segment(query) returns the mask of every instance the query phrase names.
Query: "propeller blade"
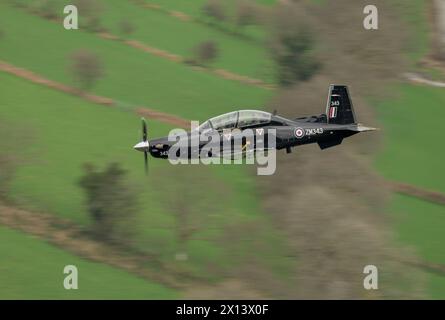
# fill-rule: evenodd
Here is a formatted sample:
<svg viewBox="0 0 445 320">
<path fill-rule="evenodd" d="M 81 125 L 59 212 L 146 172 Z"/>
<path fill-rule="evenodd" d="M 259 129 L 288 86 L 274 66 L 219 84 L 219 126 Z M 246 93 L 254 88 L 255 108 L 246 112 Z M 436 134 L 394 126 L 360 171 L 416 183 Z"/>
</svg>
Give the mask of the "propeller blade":
<svg viewBox="0 0 445 320">
<path fill-rule="evenodd" d="M 143 117 L 142 119 L 142 124 L 143 140 L 144 142 L 147 141 L 148 132 L 146 120 Z"/>
<path fill-rule="evenodd" d="M 145 173 L 148 174 L 148 155 L 147 151 L 144 151 L 144 155 Z"/>
<path fill-rule="evenodd" d="M 147 148 L 148 144 L 147 139 L 148 141 L 148 127 L 145 118 L 141 118 L 142 124 L 142 135 L 144 147 L 143 151 L 144 153 L 144 162 L 145 172 L 147 176 L 148 174 L 148 152 Z M 146 142 L 146 146 L 145 144 Z"/>
</svg>

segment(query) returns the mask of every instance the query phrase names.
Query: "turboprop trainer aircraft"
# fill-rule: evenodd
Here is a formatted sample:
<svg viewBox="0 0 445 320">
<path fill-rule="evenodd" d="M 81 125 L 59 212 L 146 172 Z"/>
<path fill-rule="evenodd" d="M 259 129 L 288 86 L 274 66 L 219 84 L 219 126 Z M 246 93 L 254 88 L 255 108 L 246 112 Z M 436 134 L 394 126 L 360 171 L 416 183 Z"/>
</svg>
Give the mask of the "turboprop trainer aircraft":
<svg viewBox="0 0 445 320">
<path fill-rule="evenodd" d="M 279 150 L 284 149 L 290 154 L 293 147 L 305 144 L 317 143 L 322 150 L 341 144 L 343 139 L 360 132 L 376 130 L 375 128 L 365 127 L 357 122 L 347 86 L 343 85 L 330 85 L 326 109 L 326 113 L 316 116 L 302 117 L 291 119 L 259 110 L 240 110 L 217 116 L 206 121 L 198 127 L 187 134 L 190 142 L 194 133 L 203 136 L 218 135 L 221 139 L 221 148 L 219 152 L 208 151 L 204 155 L 212 157 L 227 154 L 233 154 L 232 143 L 236 135 L 244 132 L 249 129 L 253 134 L 253 140 L 243 140 L 243 149 L 249 144 L 249 150 L 257 151 L 259 147 L 264 150 L 273 149 Z M 142 141 L 134 146 L 135 149 L 144 153 L 146 168 L 147 164 L 148 153 L 157 158 L 169 158 L 170 152 L 180 153 L 177 148 L 171 148 L 177 141 L 169 141 L 168 137 L 159 138 L 148 140 L 147 123 L 142 118 L 142 125 L 143 137 Z M 187 145 L 189 157 L 195 154 L 202 155 L 201 151 L 207 143 L 205 139 L 197 144 L 194 151 L 191 143 Z M 269 142 L 274 139 L 273 145 Z"/>
</svg>

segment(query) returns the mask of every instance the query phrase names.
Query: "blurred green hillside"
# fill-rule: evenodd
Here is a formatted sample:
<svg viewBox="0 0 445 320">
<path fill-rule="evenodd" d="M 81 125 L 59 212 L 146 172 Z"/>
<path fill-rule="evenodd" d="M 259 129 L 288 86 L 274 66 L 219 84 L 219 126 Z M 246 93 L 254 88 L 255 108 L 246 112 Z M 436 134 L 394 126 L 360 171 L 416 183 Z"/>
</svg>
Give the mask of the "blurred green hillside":
<svg viewBox="0 0 445 320">
<path fill-rule="evenodd" d="M 106 108 L 60 92 L 34 84 L 1 72 L 1 118 L 8 126 L 26 128 L 32 137 L 32 144 L 23 150 L 24 157 L 33 159 L 18 167 L 12 184 L 10 197 L 14 203 L 24 208 L 52 213 L 62 218 L 66 218 L 87 228 L 91 222 L 86 209 L 84 195 L 78 184 L 84 163 L 89 162 L 101 168 L 113 161 L 120 163 L 129 173 L 132 183 L 138 187 L 141 212 L 138 219 L 136 248 L 142 252 L 155 253 L 167 264 L 176 264 L 175 256 L 181 244 L 177 242 L 174 229 L 175 221 L 168 207 L 158 196 L 167 185 L 177 183 L 173 175 L 166 175 L 160 187 L 158 180 L 143 176 L 143 158 L 131 148 L 141 138 L 138 116 L 132 111 L 141 105 L 187 118 L 201 120 L 237 108 L 252 108 L 261 106 L 271 94 L 269 90 L 257 88 L 217 77 L 137 50 L 117 41 L 101 39 L 98 35 L 82 31 L 68 32 L 59 25 L 21 8 L 2 2 L 0 12 L 2 23 L 8 26 L 0 42 L 0 59 L 32 71 L 49 79 L 75 86 L 68 72 L 70 55 L 78 48 L 90 48 L 102 59 L 106 71 L 105 76 L 94 89 L 95 93 L 118 100 L 118 108 Z M 182 186 L 187 184 L 206 186 L 205 179 L 226 187 L 230 192 L 225 194 L 216 217 L 210 221 L 205 217 L 212 214 L 210 206 L 202 215 L 203 224 L 208 223 L 200 234 L 188 244 L 189 261 L 182 263 L 178 270 L 204 279 L 213 278 L 243 262 L 243 250 L 249 251 L 250 246 L 260 244 L 264 251 L 264 265 L 281 276 L 289 263 L 284 251 L 285 247 L 278 232 L 272 226 L 254 234 L 258 239 L 252 244 L 239 242 L 240 252 L 234 254 L 228 246 L 220 244 L 225 225 L 244 224 L 271 225 L 257 203 L 257 192 L 252 178 L 246 169 L 240 166 L 212 167 L 196 177 L 197 181 L 181 181 Z M 107 3 L 108 9 L 104 21 L 110 23 L 126 10 L 142 23 L 154 13 L 142 10 L 129 2 Z M 254 51 L 251 46 L 236 38 L 222 34 L 221 42 L 229 48 Z M 150 137 L 166 135 L 172 126 L 149 119 Z M 197 39 L 215 36 L 213 29 L 198 27 L 188 33 L 190 45 Z M 152 290 L 138 296 L 137 289 L 130 298 L 170 298 L 154 285 Z M 19 270 L 9 276 L 8 286 L 19 289 L 25 285 Z M 77 298 L 117 298 L 123 295 L 113 296 L 98 290 L 85 293 Z M 40 293 L 32 292 L 28 297 L 54 298 L 64 296 L 59 289 L 56 293 L 45 290 Z M 151 161 L 151 175 L 168 168 L 169 164 L 161 161 Z M 64 260 L 57 251 L 46 250 L 42 255 L 49 256 L 48 261 Z M 168 43 L 174 43 L 176 30 L 156 38 L 170 37 Z M 171 30 L 167 23 L 175 20 L 160 14 L 166 30 Z M 203 205 L 197 195 L 190 202 L 199 207 Z M 208 273 L 210 266 L 217 265 L 218 273 Z M 102 280 L 100 273 L 93 276 L 99 281 L 107 281 L 105 272 Z M 4 297 L 20 297 L 16 294 L 4 292 Z M 177 45 L 184 53 L 189 47 Z M 44 250 L 36 246 L 35 255 Z M 204 35 L 196 34 L 194 30 L 202 30 Z M 31 269 L 28 276 L 32 278 L 35 272 Z M 146 282 L 141 280 L 140 288 L 144 288 Z M 255 58 L 252 65 L 262 63 Z"/>
<path fill-rule="evenodd" d="M 383 151 L 377 156 L 376 165 L 385 177 L 392 180 L 408 183 L 434 191 L 445 192 L 445 184 L 440 173 L 445 154 L 441 146 L 444 136 L 440 133 L 441 121 L 445 115 L 444 105 L 445 101 L 445 93 L 444 89 L 404 83 L 396 85 L 393 89 L 397 94 L 396 98 L 377 103 L 377 110 L 385 132 Z M 445 256 L 442 249 L 445 224 L 444 207 L 439 205 L 401 195 L 394 195 L 389 208 L 401 242 L 409 245 L 416 249 L 425 260 L 434 263 L 445 264 Z M 413 68 L 424 74 L 438 74 L 430 69 L 418 67 L 418 62 L 426 56 L 431 53 L 430 43 L 432 42 L 430 26 L 427 21 L 428 17 L 429 3 L 423 0 L 411 1 L 409 6 L 400 5 L 411 36 L 408 54 L 411 59 Z M 430 274 L 430 292 L 433 298 L 441 299 L 445 298 L 445 283 L 443 275 Z M 445 79 L 442 73 L 440 80 Z"/>
<path fill-rule="evenodd" d="M 237 109 L 263 109 L 279 91 L 224 78 L 210 71 L 219 69 L 276 86 L 275 67 L 268 51 L 268 31 L 264 24 L 249 25 L 241 28 L 235 25 L 236 1 L 223 2 L 227 20 L 216 22 L 203 14 L 202 7 L 207 1 L 156 0 L 144 1 L 117 0 L 103 1 L 100 19 L 101 33 L 84 30 L 64 30 L 61 21 L 64 0 L 52 1 L 53 18 L 43 17 L 40 10 L 45 1 L 30 2 L 17 0 L 0 2 L 0 60 L 69 86 L 77 85 L 70 72 L 71 55 L 80 49 L 87 49 L 97 55 L 104 68 L 104 74 L 91 89 L 91 93 L 114 99 L 118 105 L 109 107 L 88 102 L 80 96 L 67 94 L 0 71 L 0 124 L 24 132 L 29 141 L 19 141 L 18 162 L 8 196 L 8 205 L 47 213 L 69 221 L 87 230 L 92 222 L 86 205 L 84 192 L 78 184 L 85 162 L 91 163 L 102 169 L 111 162 L 117 162 L 127 171 L 130 183 L 138 190 L 139 212 L 134 227 L 136 253 L 154 254 L 176 278 L 191 282 L 217 284 L 227 278 L 240 276 L 244 267 L 254 262 L 262 281 L 285 287 L 291 283 L 292 271 L 299 259 L 289 255 L 287 239 L 262 206 L 260 189 L 250 166 L 215 166 L 187 174 L 162 161 L 150 160 L 150 176 L 144 177 L 142 156 L 131 149 L 140 139 L 140 121 L 135 109 L 145 107 L 187 119 L 202 121 L 215 115 Z M 75 299 L 171 299 L 183 297 L 184 292 L 139 277 L 103 263 L 91 262 L 33 236 L 2 226 L 0 230 L 1 254 L 5 257 L 0 274 L 0 298 Z M 433 88 L 401 82 L 393 84 L 394 97 L 376 100 L 375 106 L 384 134 L 383 148 L 376 157 L 375 166 L 385 178 L 445 193 L 445 184 L 441 174 L 444 154 L 440 129 L 444 112 L 445 92 L 443 88 Z M 445 264 L 443 247 L 444 211 L 442 206 L 400 195 L 393 195 L 388 208 L 399 242 L 410 245 L 425 262 Z M 190 207 L 200 208 L 199 227 L 194 238 L 187 243 L 188 259 L 181 261 L 175 256 L 183 247 L 176 234 L 177 222 L 166 197 L 172 189 L 193 187 L 200 188 L 189 200 Z M 445 78 L 438 72 L 418 66 L 417 62 L 429 53 L 429 32 L 426 0 L 416 0 L 402 13 L 411 27 L 409 31 L 411 45 L 406 54 L 415 70 Z M 216 43 L 219 56 L 208 65 L 198 66 L 151 54 L 130 46 L 125 41 L 130 39 L 186 59 L 191 58 L 195 46 L 210 40 Z M 77 265 L 82 275 L 80 290 L 71 292 L 62 289 L 62 269 L 67 264 Z M 445 299 L 445 276 L 430 273 L 427 296 Z M 148 118 L 150 138 L 165 136 L 174 125 Z M 256 0 L 259 10 L 270 10 L 277 2 L 273 0 Z M 121 22 L 131 23 L 131 34 L 122 34 Z M 216 195 L 210 196 L 216 185 L 221 188 Z M 106 39 L 102 34 L 115 35 L 117 39 Z M 254 252 L 262 252 L 258 257 L 252 257 Z M 218 202 L 216 206 L 208 205 L 210 201 Z M 179 174 L 184 174 L 184 180 L 178 179 Z M 155 268 L 147 261 L 147 268 Z M 324 0 L 318 5 L 329 5 Z M 375 97 L 364 97 L 373 102 Z"/>
<path fill-rule="evenodd" d="M 3 260 L 0 277 L 1 288 L 0 293 L 0 299 L 93 299 L 97 298 L 110 299 L 170 299 L 179 297 L 174 290 L 144 280 L 115 268 L 103 264 L 90 262 L 68 253 L 33 237 L 4 227 L 0 227 L 0 250 Z M 81 277 L 79 290 L 65 290 L 62 285 L 64 276 L 63 269 L 68 264 L 75 265 L 78 269 Z"/>
</svg>

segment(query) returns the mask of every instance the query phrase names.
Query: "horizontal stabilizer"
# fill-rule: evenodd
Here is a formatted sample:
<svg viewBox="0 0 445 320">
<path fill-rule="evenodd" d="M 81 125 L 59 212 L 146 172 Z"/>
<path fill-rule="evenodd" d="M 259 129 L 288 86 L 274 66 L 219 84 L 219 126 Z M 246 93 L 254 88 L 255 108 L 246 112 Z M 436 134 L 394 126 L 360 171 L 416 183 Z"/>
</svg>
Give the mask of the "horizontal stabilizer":
<svg viewBox="0 0 445 320">
<path fill-rule="evenodd" d="M 352 126 L 351 125 L 351 130 L 359 132 L 374 131 L 381 130 L 377 128 L 363 126 L 363 125 L 359 123 L 359 124 Z"/>
</svg>

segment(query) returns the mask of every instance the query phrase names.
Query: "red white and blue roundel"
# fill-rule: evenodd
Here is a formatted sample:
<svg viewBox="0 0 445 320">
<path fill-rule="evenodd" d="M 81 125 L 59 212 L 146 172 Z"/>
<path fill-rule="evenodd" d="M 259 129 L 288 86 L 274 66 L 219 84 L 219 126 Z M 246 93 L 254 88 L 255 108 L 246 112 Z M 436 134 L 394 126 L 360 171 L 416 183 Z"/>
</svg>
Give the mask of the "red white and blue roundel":
<svg viewBox="0 0 445 320">
<path fill-rule="evenodd" d="M 295 136 L 298 138 L 302 138 L 305 134 L 305 132 L 303 128 L 298 127 L 298 128 L 295 129 Z"/>
</svg>

